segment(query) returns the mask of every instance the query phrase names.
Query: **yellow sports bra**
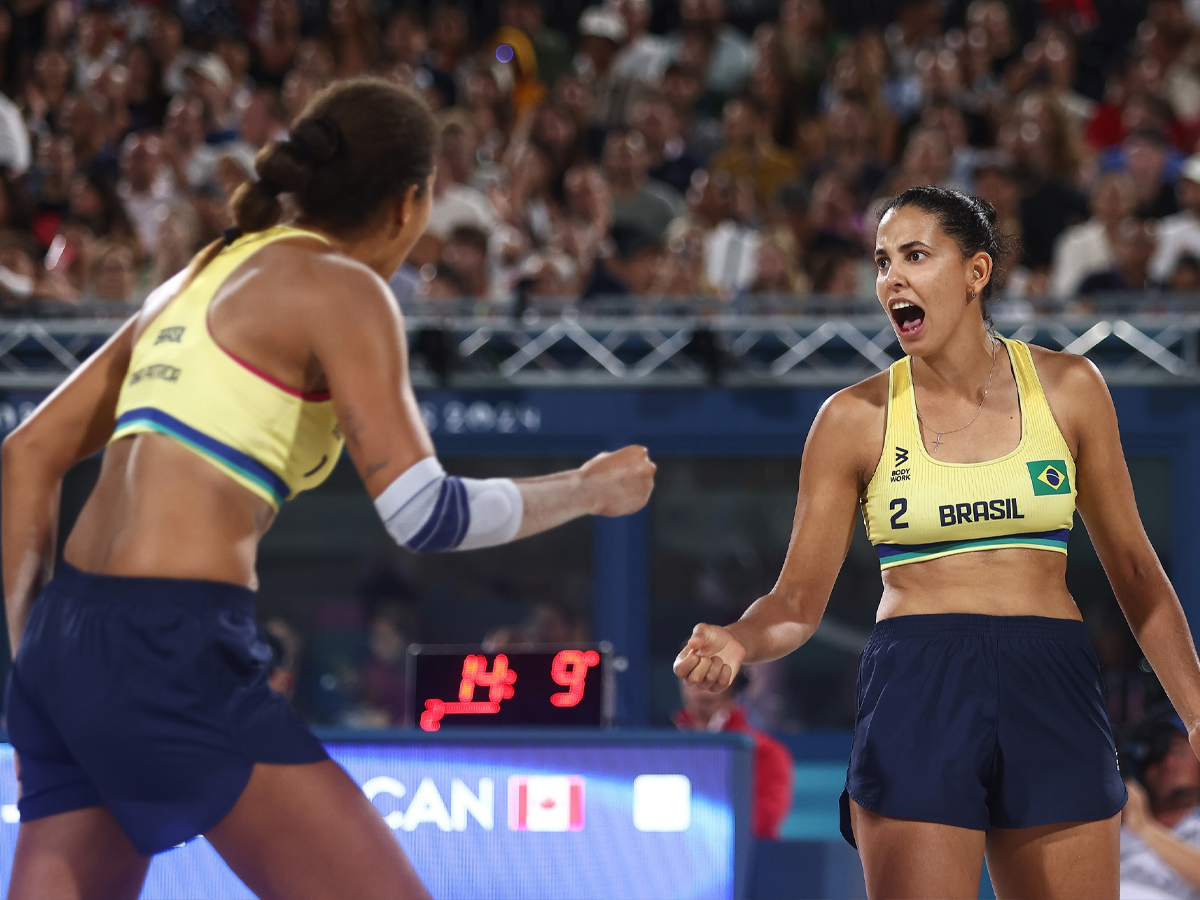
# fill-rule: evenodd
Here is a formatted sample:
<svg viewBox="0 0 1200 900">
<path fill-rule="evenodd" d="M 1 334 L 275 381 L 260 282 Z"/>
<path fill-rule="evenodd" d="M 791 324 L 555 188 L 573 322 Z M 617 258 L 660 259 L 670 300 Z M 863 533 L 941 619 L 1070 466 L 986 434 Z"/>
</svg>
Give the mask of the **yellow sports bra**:
<svg viewBox="0 0 1200 900">
<path fill-rule="evenodd" d="M 116 428 L 109 442 L 142 432 L 159 433 L 178 441 L 278 509 L 283 501 L 324 481 L 335 466 L 344 443 L 329 392 L 303 393 L 279 382 L 218 346 L 208 326 L 209 305 L 226 279 L 253 254 L 271 242 L 300 235 L 321 236 L 291 226 L 278 226 L 242 237 L 223 250 L 172 300 L 137 340 L 118 402 Z"/>
<path fill-rule="evenodd" d="M 906 357 L 890 366 L 888 411 L 883 455 L 860 503 L 869 539 L 876 546 L 882 569 L 963 553 L 1000 548 L 1029 548 L 1065 553 L 1075 507 L 1075 463 L 1047 403 L 1026 343 L 1001 338 L 1009 354 L 1017 384 L 1022 430 L 1018 446 L 1005 456 L 982 463 L 952 463 L 939 461 L 927 452 L 918 427 L 910 358 Z"/>
</svg>

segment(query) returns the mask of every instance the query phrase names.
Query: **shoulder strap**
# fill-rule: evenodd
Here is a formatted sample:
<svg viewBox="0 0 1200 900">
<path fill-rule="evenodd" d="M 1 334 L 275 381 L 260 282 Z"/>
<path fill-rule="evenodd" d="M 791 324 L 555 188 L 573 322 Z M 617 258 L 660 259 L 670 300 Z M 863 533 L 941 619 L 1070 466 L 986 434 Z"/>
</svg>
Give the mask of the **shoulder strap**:
<svg viewBox="0 0 1200 900">
<path fill-rule="evenodd" d="M 906 356 L 890 366 L 889 391 L 889 399 L 885 440 L 885 453 L 914 453 L 920 437 L 915 417 L 913 395 L 913 382 L 911 374 L 911 358 Z"/>
</svg>

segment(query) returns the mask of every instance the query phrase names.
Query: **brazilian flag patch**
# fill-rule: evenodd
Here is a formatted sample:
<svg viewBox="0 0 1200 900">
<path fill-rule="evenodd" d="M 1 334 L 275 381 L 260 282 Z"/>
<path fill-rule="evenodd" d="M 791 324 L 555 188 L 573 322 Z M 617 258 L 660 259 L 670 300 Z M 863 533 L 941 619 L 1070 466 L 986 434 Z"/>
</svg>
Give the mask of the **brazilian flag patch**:
<svg viewBox="0 0 1200 900">
<path fill-rule="evenodd" d="M 1027 467 L 1031 478 L 1034 496 L 1065 494 L 1069 494 L 1071 489 L 1066 465 L 1064 460 L 1040 460 L 1027 462 Z"/>
</svg>

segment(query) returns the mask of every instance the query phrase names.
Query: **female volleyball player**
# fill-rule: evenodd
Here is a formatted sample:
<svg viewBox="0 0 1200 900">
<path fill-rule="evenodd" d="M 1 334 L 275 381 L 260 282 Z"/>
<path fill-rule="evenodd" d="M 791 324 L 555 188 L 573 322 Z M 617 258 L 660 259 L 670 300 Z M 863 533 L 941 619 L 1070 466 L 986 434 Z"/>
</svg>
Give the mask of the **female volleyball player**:
<svg viewBox="0 0 1200 900">
<path fill-rule="evenodd" d="M 842 799 L 843 833 L 859 847 L 870 897 L 976 897 L 984 854 L 1000 897 L 1116 897 L 1118 889 L 1120 811 L 1126 802 L 1095 658 L 1065 581 L 1067 535 L 1077 506 L 1131 627 L 1189 730 L 1193 747 L 1200 745 L 1200 668 L 1180 605 L 1140 524 L 1111 400 L 1099 372 L 1085 359 L 994 337 L 986 324 L 986 308 L 1004 246 L 990 205 L 953 191 L 921 186 L 889 202 L 876 235 L 877 293 L 908 356 L 884 372 L 830 397 L 815 420 L 804 450 L 794 530 L 777 585 L 728 628 L 700 624 L 676 662 L 676 672 L 692 683 L 720 689 L 744 664 L 775 659 L 801 646 L 816 631 L 852 534 L 859 504 L 882 563 L 884 590 L 873 635 L 860 660 L 857 715 L 847 785 Z"/>
<path fill-rule="evenodd" d="M 239 235 L 208 249 L 161 291 L 3 444 L 3 572 L 10 636 L 16 656 L 7 699 L 8 727 L 21 764 L 21 818 L 10 897 L 136 897 L 151 855 L 203 833 L 243 881 L 260 897 L 424 897 L 423 887 L 378 812 L 267 685 L 268 648 L 256 638 L 253 597 L 256 547 L 282 501 L 325 480 L 345 444 L 392 538 L 415 551 L 445 551 L 502 544 L 590 513 L 620 516 L 645 505 L 655 470 L 641 447 L 599 456 L 578 469 L 528 481 L 454 479 L 439 466 L 409 384 L 403 322 L 385 283 L 423 231 L 431 212 L 435 122 L 416 95 L 380 80 L 337 83 L 314 99 L 286 141 L 268 146 L 257 159 L 258 180 L 234 197 Z M 65 546 L 64 564 L 50 582 L 60 481 L 72 464 L 107 445 L 100 478 Z M 297 212 L 293 224 L 280 226 L 280 192 L 289 194 Z"/>
</svg>

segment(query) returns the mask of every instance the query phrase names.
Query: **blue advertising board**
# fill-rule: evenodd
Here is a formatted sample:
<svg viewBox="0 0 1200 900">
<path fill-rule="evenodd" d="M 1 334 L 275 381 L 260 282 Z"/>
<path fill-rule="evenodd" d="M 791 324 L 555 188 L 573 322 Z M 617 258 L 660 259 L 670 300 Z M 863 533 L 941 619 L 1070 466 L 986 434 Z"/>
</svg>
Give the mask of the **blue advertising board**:
<svg viewBox="0 0 1200 900">
<path fill-rule="evenodd" d="M 668 732 L 474 731 L 416 737 L 410 732 L 392 732 L 393 740 L 351 738 L 327 741 L 328 750 L 373 800 L 431 892 L 437 898 L 731 898 L 745 896 L 747 851 L 749 845 L 750 741 L 739 735 L 684 735 Z M 240 898 L 253 896 L 202 837 L 154 858 L 142 897 Z M 18 830 L 17 791 L 10 744 L 0 744 L 0 884 L 7 885 Z"/>
</svg>

